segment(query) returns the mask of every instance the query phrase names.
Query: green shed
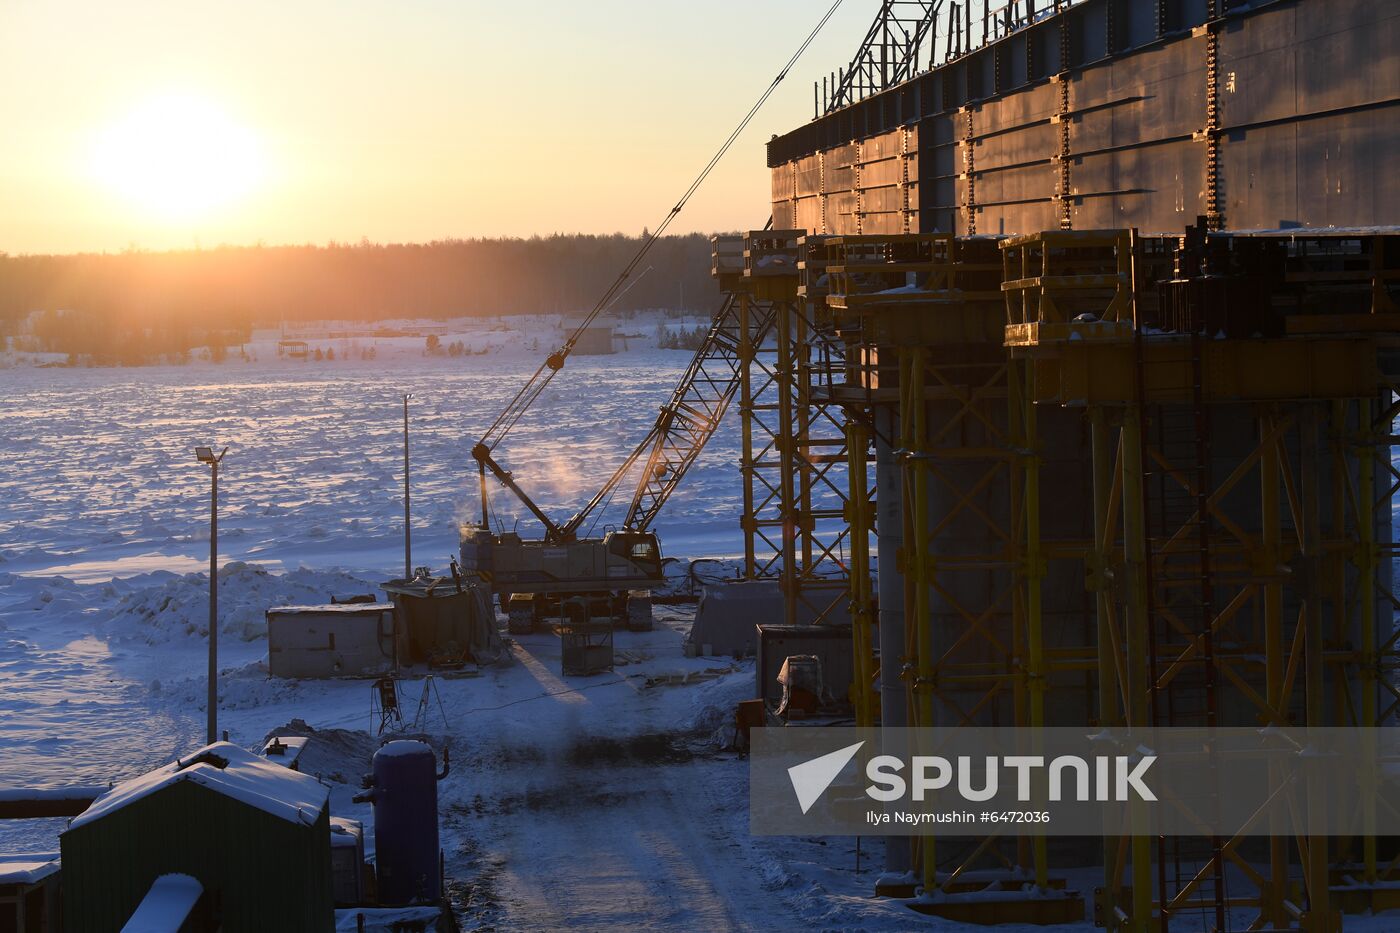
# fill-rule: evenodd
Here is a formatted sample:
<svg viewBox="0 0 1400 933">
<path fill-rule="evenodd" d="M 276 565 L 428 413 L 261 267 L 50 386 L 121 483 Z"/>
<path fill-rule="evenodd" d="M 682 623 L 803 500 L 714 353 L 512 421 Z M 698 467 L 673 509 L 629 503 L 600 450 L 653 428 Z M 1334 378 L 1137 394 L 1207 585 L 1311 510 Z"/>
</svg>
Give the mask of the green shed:
<svg viewBox="0 0 1400 933">
<path fill-rule="evenodd" d="M 65 929 L 87 933 L 118 933 L 159 876 L 175 873 L 189 875 L 201 882 L 217 926 L 224 931 L 282 931 L 306 933 L 334 930 L 328 788 L 313 777 L 281 767 L 230 743 L 222 742 L 205 747 L 189 757 L 112 788 L 71 823 L 60 839 L 63 873 L 62 897 Z"/>
</svg>

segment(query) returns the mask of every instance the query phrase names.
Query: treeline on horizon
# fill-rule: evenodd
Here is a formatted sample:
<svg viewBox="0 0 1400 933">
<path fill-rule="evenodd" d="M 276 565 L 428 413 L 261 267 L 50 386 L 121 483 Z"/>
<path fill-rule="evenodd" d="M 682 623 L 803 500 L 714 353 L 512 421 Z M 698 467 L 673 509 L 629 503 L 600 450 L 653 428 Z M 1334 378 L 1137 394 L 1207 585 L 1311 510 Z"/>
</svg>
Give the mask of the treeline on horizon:
<svg viewBox="0 0 1400 933">
<path fill-rule="evenodd" d="M 311 320 L 379 320 L 408 317 L 429 318 L 580 311 L 592 308 L 643 241 L 640 236 L 562 234 L 548 237 L 450 240 L 420 244 L 334 243 L 323 246 L 253 246 L 174 251 L 60 255 L 0 255 L 0 333 L 11 334 L 35 312 L 64 310 L 115 334 L 145 334 L 150 338 L 221 331 L 244 334 L 252 327 Z M 686 307 L 706 310 L 720 299 L 716 283 L 710 278 L 709 237 L 694 234 L 660 238 L 637 271 L 650 268 L 614 306 L 619 310 Z"/>
</svg>

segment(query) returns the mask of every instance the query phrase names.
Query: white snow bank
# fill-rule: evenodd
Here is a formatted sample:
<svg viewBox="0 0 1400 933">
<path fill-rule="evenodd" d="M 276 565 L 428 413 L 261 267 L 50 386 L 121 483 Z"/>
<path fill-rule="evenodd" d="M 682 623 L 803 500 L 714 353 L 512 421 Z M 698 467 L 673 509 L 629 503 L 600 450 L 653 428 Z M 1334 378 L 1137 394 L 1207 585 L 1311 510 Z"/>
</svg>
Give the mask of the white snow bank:
<svg viewBox="0 0 1400 933">
<path fill-rule="evenodd" d="M 331 598 L 376 593 L 377 584 L 339 572 L 302 569 L 276 575 L 257 565 L 237 561 L 224 565 L 219 572 L 219 633 L 246 642 L 262 638 L 266 631 L 265 610 L 276 606 L 330 603 Z M 169 577 L 156 585 L 135 588 L 121 596 L 109 619 L 115 634 L 155 644 L 183 637 L 208 637 L 208 574 L 187 574 Z"/>
<path fill-rule="evenodd" d="M 190 781 L 285 820 L 311 825 L 315 823 L 329 799 L 329 788 L 314 777 L 292 771 L 228 742 L 216 742 L 197 751 L 183 761 L 179 760 L 149 773 L 119 784 L 94 802 L 92 806 L 70 823 L 69 830 L 91 823 L 127 805 L 182 781 Z"/>
</svg>

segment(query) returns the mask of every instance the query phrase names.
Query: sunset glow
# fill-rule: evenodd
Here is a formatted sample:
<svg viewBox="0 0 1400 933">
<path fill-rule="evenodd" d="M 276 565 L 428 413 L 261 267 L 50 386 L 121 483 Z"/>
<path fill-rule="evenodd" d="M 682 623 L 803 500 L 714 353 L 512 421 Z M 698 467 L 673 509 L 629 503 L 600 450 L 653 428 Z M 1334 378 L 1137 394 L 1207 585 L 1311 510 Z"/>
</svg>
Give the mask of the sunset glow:
<svg viewBox="0 0 1400 933">
<path fill-rule="evenodd" d="M 266 172 L 263 149 L 255 133 L 224 112 L 216 103 L 191 94 L 171 94 L 151 98 L 112 122 L 99 133 L 93 153 L 93 172 L 101 185 L 155 219 L 186 220 L 202 217 L 217 209 L 236 203 L 260 187 Z"/>
</svg>

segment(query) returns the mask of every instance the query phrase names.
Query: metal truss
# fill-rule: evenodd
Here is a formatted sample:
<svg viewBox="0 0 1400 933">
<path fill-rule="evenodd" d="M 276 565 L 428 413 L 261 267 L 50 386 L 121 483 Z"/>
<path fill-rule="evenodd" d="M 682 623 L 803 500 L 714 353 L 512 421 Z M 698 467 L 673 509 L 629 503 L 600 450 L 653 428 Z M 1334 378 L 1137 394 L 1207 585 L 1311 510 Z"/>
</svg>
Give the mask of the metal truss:
<svg viewBox="0 0 1400 933">
<path fill-rule="evenodd" d="M 742 381 L 744 366 L 742 349 L 746 342 L 765 343 L 773 328 L 772 308 L 743 309 L 740 298 L 730 293 L 715 318 L 701 348 L 697 352 L 643 446 L 649 450 L 625 520 L 625 527 L 643 529 L 648 527 L 717 428 Z"/>
<path fill-rule="evenodd" d="M 942 6 L 942 0 L 882 0 L 880 10 L 850 63 L 834 77 L 826 97 L 825 112 L 829 113 L 908 80 L 920 71 L 921 52 L 934 35 L 936 18 Z"/>
<path fill-rule="evenodd" d="M 741 471 L 744 479 L 742 527 L 745 534 L 744 576 L 749 579 L 778 578 L 784 596 L 785 624 L 819 623 L 837 618 L 850 608 L 851 544 L 848 426 L 845 411 L 828 390 L 847 371 L 844 343 L 833 338 L 825 321 L 817 317 L 818 306 L 799 293 L 799 231 L 757 231 L 745 237 L 745 292 L 739 297 L 741 342 Z M 772 340 L 766 339 L 754 322 L 771 318 Z"/>
<path fill-rule="evenodd" d="M 941 0 L 883 0 L 879 11 L 849 64 L 814 86 L 818 115 L 834 112 L 906 81 L 928 69 L 963 56 L 1052 15 L 1058 14 L 1082 0 L 1003 0 L 999 4 L 989 0 L 957 0 L 946 4 Z M 938 18 L 946 10 L 943 36 L 938 35 Z"/>
</svg>

